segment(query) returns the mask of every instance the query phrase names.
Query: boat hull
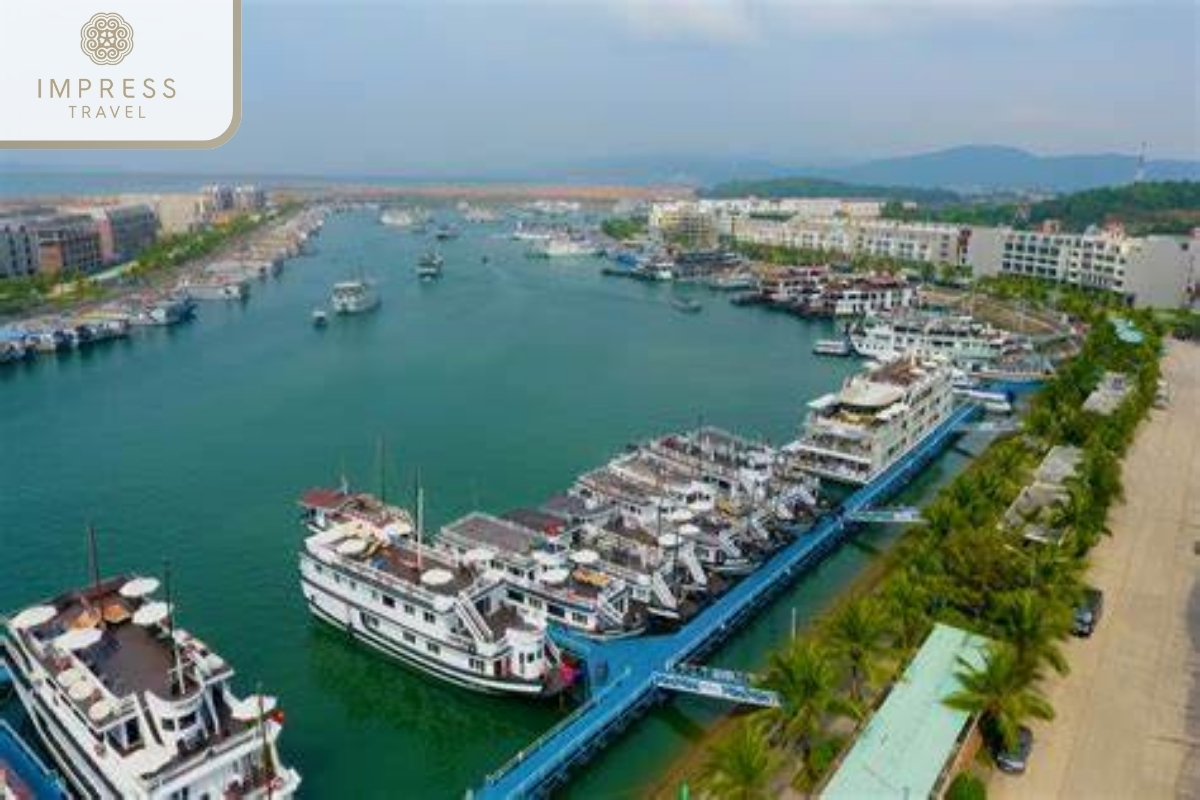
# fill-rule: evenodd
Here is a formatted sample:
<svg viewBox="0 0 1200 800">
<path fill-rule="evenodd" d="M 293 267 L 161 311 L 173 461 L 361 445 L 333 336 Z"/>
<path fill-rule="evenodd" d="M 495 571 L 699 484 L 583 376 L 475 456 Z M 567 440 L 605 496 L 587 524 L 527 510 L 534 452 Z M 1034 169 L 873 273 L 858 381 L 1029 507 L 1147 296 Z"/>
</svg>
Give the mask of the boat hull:
<svg viewBox="0 0 1200 800">
<path fill-rule="evenodd" d="M 432 660 L 398 642 L 377 635 L 369 631 L 360 623 L 352 605 L 330 598 L 328 602 L 342 607 L 345 618 L 340 618 L 335 611 L 322 607 L 316 597 L 329 597 L 323 589 L 306 580 L 304 584 L 307 605 L 314 618 L 340 631 L 355 640 L 417 672 L 461 688 L 485 694 L 533 697 L 547 696 L 551 694 L 542 682 L 497 679 L 464 672 Z"/>
</svg>

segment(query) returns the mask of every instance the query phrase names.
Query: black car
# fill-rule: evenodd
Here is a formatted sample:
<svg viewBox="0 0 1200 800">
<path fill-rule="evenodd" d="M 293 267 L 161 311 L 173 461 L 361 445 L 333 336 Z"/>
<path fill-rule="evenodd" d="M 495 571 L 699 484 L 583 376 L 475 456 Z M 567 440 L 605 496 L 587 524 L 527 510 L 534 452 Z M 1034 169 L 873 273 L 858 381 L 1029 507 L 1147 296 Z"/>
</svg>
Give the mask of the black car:
<svg viewBox="0 0 1200 800">
<path fill-rule="evenodd" d="M 1085 590 L 1083 600 L 1075 610 L 1072 628 L 1072 632 L 1075 636 L 1088 637 L 1092 634 L 1101 617 L 1103 609 L 1103 594 L 1100 590 L 1090 587 Z"/>
<path fill-rule="evenodd" d="M 1018 730 L 1016 745 L 1010 749 L 998 748 L 995 754 L 995 761 L 998 768 L 1002 771 L 1009 774 L 1023 774 L 1026 770 L 1033 745 L 1033 733 L 1028 727 L 1022 726 Z"/>
</svg>

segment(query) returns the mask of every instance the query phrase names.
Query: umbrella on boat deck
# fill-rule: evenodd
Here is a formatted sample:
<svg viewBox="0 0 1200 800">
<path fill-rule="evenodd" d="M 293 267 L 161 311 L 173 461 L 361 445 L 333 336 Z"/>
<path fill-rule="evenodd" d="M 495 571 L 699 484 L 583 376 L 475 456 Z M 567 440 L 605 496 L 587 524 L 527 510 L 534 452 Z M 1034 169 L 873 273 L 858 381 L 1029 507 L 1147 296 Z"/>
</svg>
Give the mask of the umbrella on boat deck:
<svg viewBox="0 0 1200 800">
<path fill-rule="evenodd" d="M 159 601 L 155 601 L 142 606 L 133 614 L 133 623 L 142 627 L 150 627 L 160 624 L 166 620 L 170 614 L 171 610 L 171 606 L 164 602 Z"/>
<path fill-rule="evenodd" d="M 160 583 L 157 579 L 150 577 L 139 577 L 131 580 L 122 585 L 119 590 L 120 595 L 128 599 L 138 599 L 154 593 L 159 587 Z"/>
<path fill-rule="evenodd" d="M 75 682 L 70 687 L 68 691 L 69 697 L 73 700 L 81 703 L 93 697 L 97 690 L 90 680 L 83 679 Z"/>
<path fill-rule="evenodd" d="M 103 632 L 96 628 L 81 628 L 71 630 L 57 637 L 53 642 L 56 647 L 67 652 L 74 652 L 86 649 L 98 643 L 103 637 Z"/>
<path fill-rule="evenodd" d="M 112 715 L 114 708 L 111 702 L 105 699 L 100 699 L 89 707 L 88 712 L 88 717 L 94 722 L 100 723 Z"/>
<path fill-rule="evenodd" d="M 12 618 L 10 623 L 13 628 L 19 630 L 25 630 L 45 624 L 57 615 L 57 611 L 53 606 L 40 605 L 25 609 Z"/>
<path fill-rule="evenodd" d="M 76 667 L 70 667 L 57 674 L 56 677 L 60 685 L 68 689 L 86 677 L 80 669 Z"/>
</svg>

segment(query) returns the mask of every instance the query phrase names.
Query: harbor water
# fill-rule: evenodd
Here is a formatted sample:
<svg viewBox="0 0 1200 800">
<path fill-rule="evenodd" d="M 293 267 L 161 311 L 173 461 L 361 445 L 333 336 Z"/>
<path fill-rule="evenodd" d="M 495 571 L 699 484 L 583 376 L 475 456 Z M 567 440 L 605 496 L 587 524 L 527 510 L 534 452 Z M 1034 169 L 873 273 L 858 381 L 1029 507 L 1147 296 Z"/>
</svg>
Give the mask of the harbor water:
<svg viewBox="0 0 1200 800">
<path fill-rule="evenodd" d="M 779 443 L 794 436 L 807 401 L 834 388 L 856 364 L 812 355 L 813 342 L 832 333 L 832 325 L 729 304 L 726 294 L 601 277 L 598 259 L 529 260 L 501 226 L 465 226 L 462 238 L 439 244 L 447 265 L 442 280 L 421 284 L 413 271 L 430 238 L 382 226 L 366 212 L 331 216 L 312 254 L 289 261 L 280 279 L 254 285 L 247 303 L 204 303 L 195 322 L 0 370 L 0 609 L 19 607 L 86 580 L 85 527 L 96 524 L 102 571 L 160 573 L 169 558 L 180 623 L 207 640 L 237 667 L 243 692 L 261 688 L 280 697 L 285 716 L 284 756 L 304 774 L 304 795 L 318 797 L 457 797 L 564 715 L 562 706 L 476 696 L 414 674 L 310 621 L 297 586 L 297 552 L 302 535 L 295 498 L 310 485 L 334 485 L 344 474 L 354 486 L 405 501 L 419 469 L 430 522 L 436 525 L 476 507 L 496 512 L 539 502 L 636 439 L 705 422 Z M 638 796 L 723 709 L 698 701 L 675 701 L 654 712 L 575 781 L 574 797 Z M 761 664 L 766 650 L 829 603 L 895 534 L 869 531 L 803 580 L 723 650 L 717 662 L 750 670 Z M 335 281 L 362 276 L 375 280 L 384 302 L 376 312 L 314 328 L 309 321 Z M 923 479 L 926 487 L 954 471 L 962 459 L 950 454 Z M 701 314 L 682 314 L 670 303 L 677 292 L 703 304 Z"/>
</svg>

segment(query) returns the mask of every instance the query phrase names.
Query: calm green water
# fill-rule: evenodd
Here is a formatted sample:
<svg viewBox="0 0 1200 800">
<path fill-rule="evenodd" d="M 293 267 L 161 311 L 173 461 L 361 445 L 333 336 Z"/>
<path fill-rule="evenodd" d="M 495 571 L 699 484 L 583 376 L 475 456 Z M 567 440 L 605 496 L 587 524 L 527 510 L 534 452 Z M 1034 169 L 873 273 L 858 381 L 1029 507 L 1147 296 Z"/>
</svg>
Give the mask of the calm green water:
<svg viewBox="0 0 1200 800">
<path fill-rule="evenodd" d="M 0 609 L 25 605 L 85 579 L 84 525 L 97 523 L 103 570 L 157 571 L 171 558 L 183 624 L 214 644 L 238 667 L 245 691 L 257 682 L 281 698 L 286 713 L 285 756 L 303 772 L 308 797 L 456 797 L 560 717 L 561 709 L 474 696 L 418 677 L 311 623 L 294 578 L 300 535 L 294 499 L 306 486 L 334 483 L 342 470 L 361 487 L 378 488 L 376 441 L 386 436 L 389 492 L 404 493 L 420 468 L 432 522 L 443 522 L 476 506 L 496 511 L 539 501 L 636 438 L 703 420 L 781 442 L 793 434 L 804 401 L 833 387 L 853 364 L 811 357 L 811 343 L 829 328 L 757 310 L 732 308 L 725 296 L 692 289 L 705 308 L 699 315 L 682 315 L 666 305 L 672 289 L 600 277 L 597 263 L 530 261 L 494 227 L 468 228 L 463 239 L 443 244 L 447 276 L 435 285 L 418 285 L 412 269 L 426 241 L 358 214 L 330 218 L 315 255 L 293 260 L 280 280 L 259 285 L 246 305 L 205 304 L 196 323 L 0 372 Z M 719 711 L 702 703 L 678 702 L 652 715 L 578 780 L 571 793 L 580 797 L 637 794 Z M 742 668 L 756 665 L 768 644 L 787 636 L 793 606 L 802 623 L 853 577 L 887 537 L 878 534 L 842 551 L 728 647 L 720 660 Z M 327 331 L 312 330 L 308 315 L 336 280 L 361 272 L 378 280 L 385 303 L 370 317 L 332 320 Z M 932 470 L 931 481 L 953 469 L 951 461 Z"/>
</svg>

